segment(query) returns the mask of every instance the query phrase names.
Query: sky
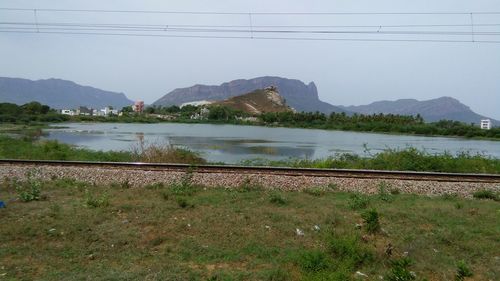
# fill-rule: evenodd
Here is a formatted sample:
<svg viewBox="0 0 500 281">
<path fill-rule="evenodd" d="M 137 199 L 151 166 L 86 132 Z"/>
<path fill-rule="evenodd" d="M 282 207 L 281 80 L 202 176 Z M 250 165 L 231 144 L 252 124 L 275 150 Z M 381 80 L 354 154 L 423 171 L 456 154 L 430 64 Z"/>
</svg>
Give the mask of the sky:
<svg viewBox="0 0 500 281">
<path fill-rule="evenodd" d="M 500 120 L 500 44 L 471 42 L 452 43 L 446 42 L 387 42 L 300 40 L 273 40 L 251 39 L 249 33 L 242 39 L 144 37 L 29 33 L 0 33 L 0 76 L 34 79 L 60 78 L 110 91 L 123 92 L 132 100 L 141 99 L 150 104 L 172 90 L 197 84 L 217 85 L 236 79 L 270 75 L 302 80 L 305 84 L 314 81 L 318 88 L 320 99 L 336 105 L 359 105 L 381 100 L 412 98 L 423 100 L 447 96 L 457 98 L 476 112 Z M 32 11 L 0 11 L 0 21 L 31 22 L 125 23 L 173 25 L 353 25 L 385 26 L 379 30 L 386 31 L 386 25 L 430 24 L 441 25 L 455 24 L 464 25 L 450 31 L 468 31 L 471 18 L 467 15 L 315 15 L 262 15 L 257 13 L 279 12 L 403 13 L 428 12 L 500 12 L 500 2 L 496 0 L 377 0 L 306 1 L 284 0 L 266 1 L 262 0 L 242 1 L 235 0 L 199 1 L 137 1 L 121 0 L 113 1 L 93 0 L 79 1 L 47 0 L 26 1 L 20 0 L 1 0 L 0 8 L 55 9 L 78 9 L 227 12 L 256 13 L 251 15 L 225 15 L 61 12 L 37 11 L 36 20 Z M 475 32 L 500 32 L 500 14 L 473 14 Z M 456 39 L 473 40 L 468 36 L 405 35 L 411 39 Z M 380 35 L 334 35 L 328 38 L 390 38 Z M 475 40 L 500 40 L 500 35 L 476 35 Z M 499 24 L 485 27 L 480 24 Z"/>
</svg>

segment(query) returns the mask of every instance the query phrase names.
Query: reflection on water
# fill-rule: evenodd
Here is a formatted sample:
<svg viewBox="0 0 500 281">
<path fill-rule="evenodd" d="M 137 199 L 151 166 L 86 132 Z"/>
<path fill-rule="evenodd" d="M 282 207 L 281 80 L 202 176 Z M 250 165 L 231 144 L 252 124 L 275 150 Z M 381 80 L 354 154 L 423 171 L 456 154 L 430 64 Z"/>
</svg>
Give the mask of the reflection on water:
<svg viewBox="0 0 500 281">
<path fill-rule="evenodd" d="M 66 128 L 48 130 L 49 134 L 45 138 L 51 139 L 97 150 L 130 150 L 134 145 L 152 143 L 170 144 L 176 147 L 183 147 L 202 153 L 202 156 L 213 162 L 236 163 L 246 159 L 265 158 L 274 160 L 292 158 L 312 159 L 325 157 L 339 153 L 354 153 L 366 156 L 365 145 L 370 149 L 370 153 L 376 153 L 388 148 L 404 148 L 409 146 L 435 153 L 469 151 L 473 153 L 481 153 L 500 158 L 500 147 L 499 142 L 470 140 L 455 138 L 405 136 L 349 132 L 302 129 L 274 128 L 251 126 L 192 124 L 127 124 L 91 123 L 79 124 L 70 124 Z"/>
</svg>

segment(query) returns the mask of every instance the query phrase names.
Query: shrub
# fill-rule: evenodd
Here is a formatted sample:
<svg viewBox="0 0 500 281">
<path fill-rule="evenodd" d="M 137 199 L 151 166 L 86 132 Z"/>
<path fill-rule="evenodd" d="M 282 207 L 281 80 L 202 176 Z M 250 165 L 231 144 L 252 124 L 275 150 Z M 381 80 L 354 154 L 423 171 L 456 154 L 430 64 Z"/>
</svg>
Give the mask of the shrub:
<svg viewBox="0 0 500 281">
<path fill-rule="evenodd" d="M 292 279 L 289 272 L 283 269 L 279 268 L 280 269 L 274 269 L 269 271 L 266 275 L 266 280 L 271 281 L 287 281 Z"/>
<path fill-rule="evenodd" d="M 109 206 L 109 197 L 107 193 L 104 193 L 99 196 L 95 196 L 90 192 L 87 189 L 85 196 L 85 204 L 87 207 L 94 208 L 105 207 Z"/>
<path fill-rule="evenodd" d="M 301 268 L 306 272 L 318 272 L 326 269 L 329 267 L 329 263 L 327 255 L 323 252 L 318 250 L 313 250 L 309 251 L 306 251 L 302 253 L 299 259 L 298 263 Z"/>
<path fill-rule="evenodd" d="M 378 212 L 374 209 L 372 209 L 365 212 L 361 215 L 364 220 L 366 227 L 367 231 L 370 233 L 375 233 L 379 231 L 380 229 L 379 216 Z"/>
<path fill-rule="evenodd" d="M 381 182 L 379 185 L 379 192 L 378 196 L 380 200 L 387 202 L 389 202 L 393 201 L 393 197 L 390 195 L 392 194 L 387 191 L 389 186 L 389 185 L 384 182 Z"/>
<path fill-rule="evenodd" d="M 354 210 L 356 210 L 363 209 L 367 207 L 369 203 L 369 198 L 366 196 L 357 193 L 353 193 L 355 194 L 352 194 L 348 203 L 349 207 Z"/>
<path fill-rule="evenodd" d="M 192 170 L 188 170 L 181 178 L 180 181 L 177 182 L 171 185 L 171 192 L 177 195 L 189 196 L 195 193 L 196 186 L 194 185 L 192 180 L 193 176 L 193 174 Z"/>
<path fill-rule="evenodd" d="M 465 277 L 471 277 L 473 274 L 471 270 L 465 262 L 465 261 L 462 260 L 457 263 L 457 268 L 455 278 L 457 281 L 461 281 L 465 279 Z"/>
<path fill-rule="evenodd" d="M 500 195 L 490 190 L 480 190 L 473 193 L 473 197 L 479 199 L 488 199 L 498 201 L 500 201 Z"/>
<path fill-rule="evenodd" d="M 16 189 L 17 192 L 20 200 L 24 201 L 22 202 L 27 202 L 40 200 L 41 196 L 41 190 L 42 182 L 34 177 L 33 173 L 29 172 L 27 176 L 28 176 L 28 181 L 17 184 Z"/>
<path fill-rule="evenodd" d="M 276 192 L 270 195 L 270 199 L 269 199 L 271 203 L 278 205 L 285 205 L 287 204 L 287 200 L 283 196 Z"/>
<path fill-rule="evenodd" d="M 389 281 L 408 281 L 415 280 L 416 278 L 409 269 L 409 267 L 412 263 L 412 261 L 408 258 L 402 258 L 404 259 L 395 260 L 391 262 L 391 267 L 390 272 L 384 277 Z"/>
<path fill-rule="evenodd" d="M 148 144 L 140 143 L 139 145 L 132 147 L 132 157 L 134 161 L 144 162 L 151 163 L 173 163 L 196 164 L 203 164 L 207 161 L 204 159 L 197 153 L 186 149 L 176 148 L 171 145 L 167 144 L 159 143 L 154 143 Z"/>
</svg>

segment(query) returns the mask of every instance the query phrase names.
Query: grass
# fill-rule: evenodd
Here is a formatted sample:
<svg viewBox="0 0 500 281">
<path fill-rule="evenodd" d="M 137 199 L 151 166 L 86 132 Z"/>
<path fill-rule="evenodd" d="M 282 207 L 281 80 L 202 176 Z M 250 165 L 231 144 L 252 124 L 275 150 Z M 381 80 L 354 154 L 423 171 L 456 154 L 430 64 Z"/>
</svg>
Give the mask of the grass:
<svg viewBox="0 0 500 281">
<path fill-rule="evenodd" d="M 0 135 L 0 159 L 22 159 L 45 160 L 65 160 L 88 161 L 121 162 L 134 162 L 175 163 L 198 164 L 207 162 L 196 153 L 185 149 L 176 148 L 169 146 L 157 144 L 144 145 L 130 151 L 97 151 L 80 148 L 55 141 L 39 141 L 36 137 L 28 136 L 23 136 L 18 138 L 14 138 L 3 135 Z"/>
<path fill-rule="evenodd" d="M 475 154 L 464 152 L 453 155 L 449 153 L 441 154 L 433 154 L 414 148 L 407 148 L 401 150 L 389 149 L 377 154 L 366 157 L 353 154 L 340 154 L 323 159 L 312 160 L 304 159 L 293 159 L 282 161 L 274 161 L 258 159 L 254 160 L 243 161 L 242 164 L 249 165 L 273 166 L 292 167 L 317 168 L 363 169 L 378 170 L 426 171 L 465 173 L 485 173 L 500 174 L 500 159 L 494 158 L 479 154 Z"/>
<path fill-rule="evenodd" d="M 94 280 L 354 280 L 357 271 L 369 276 L 366 280 L 378 280 L 380 275 L 389 280 L 452 280 L 473 274 L 473 280 L 498 280 L 500 276 L 497 257 L 500 243 L 500 203 L 488 200 L 436 197 L 432 198 L 406 194 L 395 195 L 389 203 L 380 198 L 379 194 L 368 196 L 328 190 L 318 197 L 303 192 L 265 191 L 258 189 L 233 190 L 222 188 L 207 188 L 191 185 L 187 174 L 184 179 L 173 185 L 159 183 L 146 187 L 123 187 L 122 183 L 96 186 L 67 179 L 57 179 L 39 183 L 42 197 L 37 201 L 24 202 L 18 199 L 16 187 L 21 182 L 9 181 L 0 185 L 0 198 L 8 207 L 0 210 L 0 278 L 8 280 L 81 280 L 90 278 Z M 363 208 L 352 208 L 353 200 L 363 201 Z M 369 222 L 374 224 L 379 231 L 370 232 Z M 296 228 L 303 230 L 303 237 L 296 234 Z M 387 252 L 388 244 L 393 250 Z"/>
</svg>

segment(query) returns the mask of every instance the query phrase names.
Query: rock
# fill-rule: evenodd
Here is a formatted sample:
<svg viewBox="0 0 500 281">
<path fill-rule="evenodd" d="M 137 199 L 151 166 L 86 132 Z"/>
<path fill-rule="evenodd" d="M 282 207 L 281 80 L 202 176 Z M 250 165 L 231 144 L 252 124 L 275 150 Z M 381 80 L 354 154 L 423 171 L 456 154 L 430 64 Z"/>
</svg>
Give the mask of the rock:
<svg viewBox="0 0 500 281">
<path fill-rule="evenodd" d="M 409 254 L 409 252 L 405 251 L 402 255 L 403 257 L 407 257 Z"/>
<path fill-rule="evenodd" d="M 130 222 L 126 219 L 122 221 L 123 224 L 127 224 Z"/>
<path fill-rule="evenodd" d="M 302 230 L 298 228 L 296 228 L 296 234 L 299 236 L 304 236 L 304 234 L 303 230 Z"/>
<path fill-rule="evenodd" d="M 368 278 L 368 275 L 365 274 L 359 271 L 358 270 L 355 274 L 356 277 L 359 278 Z"/>
<path fill-rule="evenodd" d="M 320 231 L 320 227 L 318 225 L 314 225 L 313 230 L 318 231 Z"/>
<path fill-rule="evenodd" d="M 271 227 L 267 225 L 265 225 L 265 228 L 269 230 L 271 229 Z"/>
</svg>

